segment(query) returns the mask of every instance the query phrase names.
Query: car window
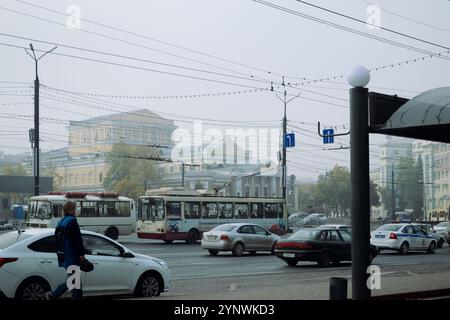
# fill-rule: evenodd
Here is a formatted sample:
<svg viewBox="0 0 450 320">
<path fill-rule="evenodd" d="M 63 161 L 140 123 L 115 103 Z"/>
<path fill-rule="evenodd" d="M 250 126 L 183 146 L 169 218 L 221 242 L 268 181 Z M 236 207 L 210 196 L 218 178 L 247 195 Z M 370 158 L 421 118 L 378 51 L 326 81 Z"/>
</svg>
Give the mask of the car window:
<svg viewBox="0 0 450 320">
<path fill-rule="evenodd" d="M 233 230 L 236 226 L 234 225 L 225 224 L 223 225 L 218 226 L 213 229 L 215 231 L 226 231 L 228 232 Z"/>
<path fill-rule="evenodd" d="M 400 227 L 401 229 L 402 225 L 391 224 L 387 224 L 378 228 L 376 231 L 395 231 L 393 232 L 400 230 Z"/>
<path fill-rule="evenodd" d="M 107 256 L 120 256 L 121 252 L 118 246 L 106 239 L 99 237 L 91 235 L 82 235 L 83 243 L 85 250 L 86 254 L 92 255 Z"/>
<path fill-rule="evenodd" d="M 264 229 L 258 226 L 253 226 L 254 233 L 258 235 L 267 235 L 267 231 Z"/>
<path fill-rule="evenodd" d="M 339 236 L 338 232 L 335 230 L 330 230 L 332 231 L 328 231 L 328 235 L 327 240 L 330 241 L 342 241 L 340 237 Z"/>
<path fill-rule="evenodd" d="M 15 231 L 11 231 L 13 232 L 9 232 L 2 234 L 0 234 L 0 249 L 5 249 L 21 241 L 30 237 L 31 235 L 23 233 L 19 233 Z"/>
<path fill-rule="evenodd" d="M 240 233 L 247 234 L 253 234 L 253 230 L 252 226 L 246 225 L 248 226 L 242 226 L 239 230 L 238 232 Z"/>
<path fill-rule="evenodd" d="M 406 225 L 403 229 L 403 232 L 409 234 L 414 234 L 414 230 L 413 226 L 409 225 L 407 227 Z"/>
<path fill-rule="evenodd" d="M 43 238 L 36 241 L 32 243 L 27 247 L 32 251 L 39 252 L 56 253 L 56 241 L 55 236 L 49 236 L 44 238 Z"/>
<path fill-rule="evenodd" d="M 423 234 L 425 233 L 427 229 L 426 230 L 426 226 L 425 226 L 422 228 L 421 228 L 417 226 L 413 226 L 413 232 L 416 234 Z"/>
<path fill-rule="evenodd" d="M 341 229 L 340 232 L 340 234 L 345 242 L 351 242 L 352 238 L 350 233 L 349 233 L 345 230 Z"/>
</svg>

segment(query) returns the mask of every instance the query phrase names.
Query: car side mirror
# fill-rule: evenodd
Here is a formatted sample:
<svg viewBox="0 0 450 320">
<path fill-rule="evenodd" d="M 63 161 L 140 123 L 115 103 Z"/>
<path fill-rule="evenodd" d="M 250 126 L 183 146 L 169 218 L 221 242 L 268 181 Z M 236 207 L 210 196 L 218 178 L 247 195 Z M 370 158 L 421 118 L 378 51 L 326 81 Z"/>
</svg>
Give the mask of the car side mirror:
<svg viewBox="0 0 450 320">
<path fill-rule="evenodd" d="M 126 251 L 120 255 L 124 258 L 133 258 L 134 256 L 131 252 L 127 251 Z"/>
</svg>

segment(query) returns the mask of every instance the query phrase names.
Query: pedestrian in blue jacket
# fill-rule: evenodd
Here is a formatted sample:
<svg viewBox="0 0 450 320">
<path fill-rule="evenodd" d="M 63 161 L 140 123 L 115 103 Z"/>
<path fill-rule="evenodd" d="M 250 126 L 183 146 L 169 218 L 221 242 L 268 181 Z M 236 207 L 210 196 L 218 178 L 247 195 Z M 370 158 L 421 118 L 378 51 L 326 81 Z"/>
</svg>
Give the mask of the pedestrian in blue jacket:
<svg viewBox="0 0 450 320">
<path fill-rule="evenodd" d="M 64 216 L 58 223 L 55 233 L 57 245 L 58 262 L 60 267 L 64 267 L 66 270 L 71 266 L 79 266 L 84 259 L 84 249 L 80 229 L 75 215 L 76 209 L 76 203 L 70 200 L 65 202 L 64 207 L 63 205 Z M 68 290 L 67 281 L 59 285 L 56 289 L 46 293 L 45 298 L 48 300 L 52 300 L 60 297 Z M 72 299 L 77 300 L 82 298 L 82 290 L 81 286 L 78 290 L 77 288 L 72 289 Z"/>
</svg>

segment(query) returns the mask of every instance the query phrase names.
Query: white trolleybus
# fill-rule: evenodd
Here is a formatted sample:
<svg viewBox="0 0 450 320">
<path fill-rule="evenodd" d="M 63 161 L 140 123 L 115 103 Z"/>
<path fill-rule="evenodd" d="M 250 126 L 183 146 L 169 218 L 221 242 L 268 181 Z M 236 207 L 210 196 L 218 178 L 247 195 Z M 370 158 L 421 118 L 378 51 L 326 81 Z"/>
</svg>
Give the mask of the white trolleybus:
<svg viewBox="0 0 450 320">
<path fill-rule="evenodd" d="M 133 199 L 121 196 L 117 193 L 109 192 L 98 193 L 78 192 L 48 192 L 50 194 L 31 197 L 29 201 L 29 210 L 27 218 L 27 227 L 47 228 L 54 228 L 63 215 L 63 204 L 68 200 L 73 200 L 76 204 L 76 216 L 81 229 L 104 234 L 113 239 L 118 239 L 118 235 L 129 235 L 135 232 L 136 224 L 136 217 Z"/>
<path fill-rule="evenodd" d="M 175 240 L 184 240 L 189 243 L 194 243 L 201 238 L 203 233 L 221 224 L 240 222 L 248 222 L 258 224 L 279 235 L 287 233 L 287 208 L 283 199 L 275 198 L 247 198 L 210 195 L 196 191 L 185 191 L 168 189 L 148 190 L 145 196 L 139 196 L 137 228 L 137 234 L 139 238 L 154 239 L 159 239 L 169 243 Z"/>
</svg>

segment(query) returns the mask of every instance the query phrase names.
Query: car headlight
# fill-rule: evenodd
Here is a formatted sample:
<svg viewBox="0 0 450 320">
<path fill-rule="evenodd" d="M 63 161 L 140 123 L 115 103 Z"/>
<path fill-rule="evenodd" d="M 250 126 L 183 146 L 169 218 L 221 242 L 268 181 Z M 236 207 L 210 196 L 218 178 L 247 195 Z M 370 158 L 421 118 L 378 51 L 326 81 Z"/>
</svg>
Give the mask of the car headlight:
<svg viewBox="0 0 450 320">
<path fill-rule="evenodd" d="M 153 260 L 158 263 L 163 267 L 166 269 L 168 269 L 168 266 L 166 262 L 162 260 L 156 259 Z"/>
</svg>

